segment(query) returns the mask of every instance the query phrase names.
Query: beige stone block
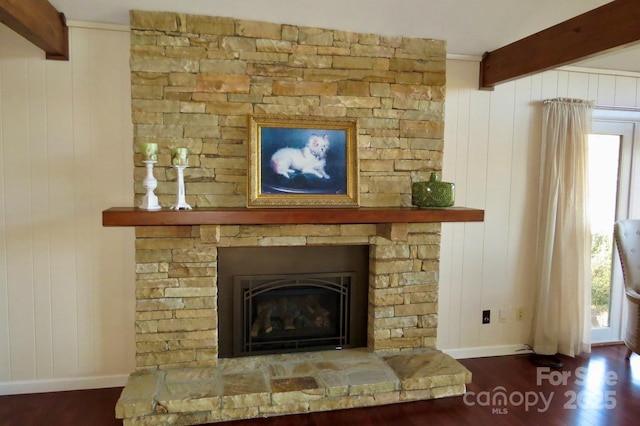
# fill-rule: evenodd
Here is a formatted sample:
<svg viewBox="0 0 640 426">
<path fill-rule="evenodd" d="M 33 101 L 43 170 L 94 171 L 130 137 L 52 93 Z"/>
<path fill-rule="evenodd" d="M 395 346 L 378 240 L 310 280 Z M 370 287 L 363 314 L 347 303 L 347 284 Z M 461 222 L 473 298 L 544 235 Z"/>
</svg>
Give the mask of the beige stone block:
<svg viewBox="0 0 640 426">
<path fill-rule="evenodd" d="M 181 288 L 195 287 L 208 288 L 206 287 L 216 288 L 215 276 L 208 277 L 198 277 L 180 278 L 178 281 Z"/>
<path fill-rule="evenodd" d="M 310 245 L 364 245 L 368 244 L 369 237 L 365 236 L 340 236 L 336 237 L 332 236 L 326 237 L 315 237 L 311 236 L 307 238 L 307 244 Z"/>
<path fill-rule="evenodd" d="M 413 261 L 409 260 L 395 260 L 385 261 L 377 259 L 373 266 L 373 273 L 378 274 L 384 274 L 401 273 L 404 271 L 411 270 L 413 266 Z"/>
<path fill-rule="evenodd" d="M 215 244 L 219 242 L 221 235 L 221 229 L 220 225 L 200 225 L 200 239 L 203 244 Z M 217 251 L 216 256 L 217 258 Z"/>
<path fill-rule="evenodd" d="M 403 328 L 416 327 L 418 321 L 417 316 L 395 316 L 397 317 L 383 318 L 377 318 L 374 322 L 374 329 L 388 329 Z"/>
<path fill-rule="evenodd" d="M 136 353 L 162 352 L 168 351 L 168 348 L 166 342 L 140 342 L 136 344 Z"/>
<path fill-rule="evenodd" d="M 142 274 L 157 273 L 159 270 L 159 264 L 157 263 L 146 263 L 142 264 L 136 264 L 135 266 L 135 270 L 136 274 Z"/>
<path fill-rule="evenodd" d="M 384 393 L 393 392 L 398 390 L 399 385 L 397 381 L 381 381 L 373 383 L 355 384 L 349 386 L 349 395 L 374 395 L 380 393 Z"/>
<path fill-rule="evenodd" d="M 394 160 L 360 160 L 360 168 L 362 172 L 381 172 L 392 173 L 394 170 Z"/>
<path fill-rule="evenodd" d="M 255 38 L 262 38 L 267 39 L 280 40 L 282 36 L 282 25 L 278 24 L 244 20 L 236 20 L 236 34 L 241 36 Z"/>
<path fill-rule="evenodd" d="M 233 35 L 235 30 L 235 24 L 233 18 L 216 17 L 200 15 L 182 15 L 184 18 L 184 31 L 189 33 L 202 34 L 212 34 L 217 36 L 226 35 Z"/>
<path fill-rule="evenodd" d="M 136 289 L 135 293 L 136 299 L 145 299 L 162 298 L 164 295 L 164 291 L 163 289 L 155 288 L 139 288 L 141 289 Z"/>
<path fill-rule="evenodd" d="M 227 115 L 244 115 L 249 114 L 253 112 L 252 104 L 244 102 L 237 103 L 227 102 L 210 102 L 206 104 L 206 111 L 208 114 Z"/>
<path fill-rule="evenodd" d="M 418 292 L 407 294 L 405 292 L 405 297 L 409 296 L 408 297 L 407 303 L 418 303 L 433 302 L 437 302 L 438 298 L 438 291 L 430 291 L 428 292 Z"/>
<path fill-rule="evenodd" d="M 136 354 L 136 364 L 138 368 L 153 366 L 160 366 L 164 365 L 186 363 L 195 361 L 196 350 L 178 350 L 176 351 L 158 353 L 154 353 Z"/>
<path fill-rule="evenodd" d="M 306 55 L 299 53 L 289 56 L 289 65 L 296 68 L 324 69 L 332 68 L 333 60 L 332 56 L 323 55 Z"/>
<path fill-rule="evenodd" d="M 289 60 L 289 55 L 285 53 L 271 52 L 239 52 L 239 58 L 246 61 L 251 62 L 277 63 L 285 63 Z"/>
<path fill-rule="evenodd" d="M 260 413 L 258 407 L 244 407 L 242 408 L 228 409 L 224 409 L 220 410 L 220 416 L 226 421 L 231 420 L 246 419 L 258 417 Z"/>
<path fill-rule="evenodd" d="M 281 236 L 322 236 L 326 237 L 333 236 L 340 236 L 340 225 L 296 225 L 292 226 L 285 226 L 281 228 Z"/>
<path fill-rule="evenodd" d="M 184 306 L 184 301 L 180 299 L 170 298 L 164 298 L 160 299 L 152 299 L 136 300 L 136 312 L 153 311 L 163 311 L 177 309 L 182 309 Z"/>
<path fill-rule="evenodd" d="M 319 55 L 336 56 L 349 56 L 351 51 L 350 47 L 328 46 L 317 46 L 317 52 Z"/>
<path fill-rule="evenodd" d="M 333 398 L 325 398 L 320 400 L 310 401 L 309 404 L 310 411 L 316 412 L 317 411 L 326 411 L 346 409 L 373 405 L 375 401 L 373 395 L 357 395 L 355 396 L 345 396 Z"/>
<path fill-rule="evenodd" d="M 130 25 L 132 29 L 156 30 L 161 31 L 176 31 L 178 28 L 178 15 L 174 13 L 164 12 L 154 12 L 148 11 L 130 10 Z"/>
<path fill-rule="evenodd" d="M 154 398 L 159 376 L 163 373 L 142 372 L 138 372 L 130 375 L 117 403 L 115 408 L 116 414 L 116 418 L 121 419 L 147 415 L 153 413 L 154 409 Z"/>
<path fill-rule="evenodd" d="M 221 405 L 223 409 L 231 409 L 252 407 L 265 406 L 271 405 L 271 394 L 268 392 L 261 392 L 259 393 L 253 393 L 234 395 L 226 395 L 221 398 Z"/>
<path fill-rule="evenodd" d="M 266 416 L 271 415 L 281 415 L 298 414 L 305 413 L 309 412 L 309 402 L 297 402 L 299 403 L 280 405 L 270 405 L 260 406 L 259 410 L 261 414 Z"/>
<path fill-rule="evenodd" d="M 376 306 L 392 306 L 401 304 L 404 300 L 404 296 L 401 294 L 377 294 L 374 298 L 374 302 Z"/>
<path fill-rule="evenodd" d="M 273 95 L 296 96 L 306 96 L 310 95 L 329 96 L 337 94 L 337 86 L 335 83 L 315 82 L 299 82 L 275 81 L 273 87 Z"/>
<path fill-rule="evenodd" d="M 306 237 L 266 237 L 262 238 L 258 238 L 258 246 L 301 246 L 306 245 L 307 241 Z"/>
<path fill-rule="evenodd" d="M 439 387 L 435 387 L 431 389 L 431 397 L 435 399 L 439 398 L 464 395 L 466 391 L 466 386 L 463 384 L 456 385 L 444 386 Z"/>
<path fill-rule="evenodd" d="M 193 247 L 194 242 L 192 239 L 174 238 L 137 238 L 135 244 L 137 250 L 159 250 L 175 248 L 186 248 Z"/>
<path fill-rule="evenodd" d="M 158 330 L 157 327 L 158 322 L 154 320 L 150 321 L 136 321 L 134 327 L 137 334 L 157 333 Z"/>
<path fill-rule="evenodd" d="M 220 398 L 216 396 L 204 397 L 188 397 L 181 399 L 170 399 L 172 395 L 168 395 L 165 400 L 161 394 L 158 401 L 158 404 L 156 408 L 157 412 L 166 413 L 179 413 L 182 420 L 183 413 L 192 413 L 216 410 L 220 405 Z"/>
<path fill-rule="evenodd" d="M 446 56 L 446 42 L 441 40 L 412 38 L 403 38 L 401 50 L 404 55 L 410 56 L 419 59 L 427 58 L 431 59 Z"/>
<path fill-rule="evenodd" d="M 202 246 L 195 247 L 181 248 L 178 246 L 172 250 L 172 258 L 174 262 L 206 262 L 208 263 L 217 261 L 217 248 L 213 246 L 209 246 L 201 245 Z"/>
<path fill-rule="evenodd" d="M 423 389 L 421 390 L 404 390 L 400 391 L 400 401 L 412 401 L 425 400 L 432 399 L 431 390 L 429 389 Z"/>
<path fill-rule="evenodd" d="M 410 286 L 418 284 L 433 284 L 438 282 L 438 272 L 434 271 L 421 271 L 419 272 L 408 272 L 402 274 L 401 285 L 410 285 Z"/>
<path fill-rule="evenodd" d="M 335 56 L 333 59 L 333 69 L 356 69 L 371 70 L 373 67 L 373 63 L 372 58 L 363 57 L 341 56 Z"/>
<path fill-rule="evenodd" d="M 181 319 L 159 320 L 158 323 L 158 332 L 169 332 L 188 331 L 211 330 L 215 328 L 217 320 L 213 318 L 195 318 L 193 319 Z"/>
<path fill-rule="evenodd" d="M 310 115 L 316 116 L 329 117 L 346 117 L 348 112 L 348 108 L 341 106 L 326 106 L 322 107 L 318 106 L 310 106 L 309 111 Z"/>
<path fill-rule="evenodd" d="M 321 45 L 331 46 L 333 44 L 333 40 L 334 34 L 332 30 L 328 30 L 319 28 L 305 27 L 299 27 L 298 37 L 298 41 L 300 44 Z"/>
<path fill-rule="evenodd" d="M 293 41 L 297 41 L 298 37 L 298 33 L 299 31 L 297 26 L 289 25 L 282 25 L 282 39 L 285 40 Z"/>
<path fill-rule="evenodd" d="M 221 40 L 221 49 L 231 52 L 256 52 L 256 40 L 244 37 L 223 37 Z"/>
<path fill-rule="evenodd" d="M 158 124 L 162 123 L 163 115 L 162 113 L 152 113 L 136 112 L 132 112 L 132 122 L 135 124 L 141 123 L 142 124 Z"/>
<path fill-rule="evenodd" d="M 195 297 L 216 296 L 217 292 L 217 288 L 212 286 L 202 288 L 197 287 L 175 288 L 168 288 L 164 290 L 165 296 L 170 298 Z"/>
<path fill-rule="evenodd" d="M 223 74 L 207 73 L 199 73 L 197 79 L 196 90 L 204 92 L 225 93 L 249 93 L 250 78 L 246 75 Z"/>
<path fill-rule="evenodd" d="M 164 311 L 144 311 L 135 313 L 135 320 L 146 320 L 167 319 L 173 317 L 173 311 L 168 310 Z"/>
<path fill-rule="evenodd" d="M 399 245 L 377 245 L 371 248 L 371 252 L 372 256 L 377 259 L 406 259 L 410 258 L 410 250 L 408 245 L 401 244 Z M 397 233 L 401 234 L 401 239 L 403 234 L 401 230 L 396 228 L 396 233 L 391 227 L 391 231 L 386 233 L 393 238 Z M 380 230 L 380 227 L 377 228 Z"/>
<path fill-rule="evenodd" d="M 192 102 L 189 101 L 185 102 L 180 102 L 180 113 L 185 114 L 201 114 L 206 112 L 206 104 L 203 102 Z"/>
<path fill-rule="evenodd" d="M 373 45 L 354 44 L 351 48 L 351 54 L 354 56 L 368 57 L 371 58 L 377 57 L 392 58 L 396 50 L 392 47 Z"/>
<path fill-rule="evenodd" d="M 421 337 L 419 338 L 425 337 L 429 338 L 432 337 L 436 337 L 437 332 L 437 328 L 417 328 L 413 329 L 407 329 L 403 330 L 403 336 L 408 338 L 417 337 Z"/>
<path fill-rule="evenodd" d="M 164 57 L 166 48 L 162 46 L 155 45 L 157 41 L 158 37 L 148 37 L 144 44 L 140 45 L 131 45 L 131 54 L 136 56 L 147 57 Z"/>
<path fill-rule="evenodd" d="M 308 402 L 318 400 L 324 398 L 324 389 L 319 388 L 317 389 L 306 389 L 298 391 L 282 392 L 276 392 L 271 395 L 273 405 L 288 404 L 292 404 L 302 402 Z"/>
<path fill-rule="evenodd" d="M 437 313 L 437 303 L 417 303 L 419 304 L 399 305 L 395 307 L 395 312 L 396 316 L 402 317 L 406 316 L 423 315 Z"/>
<path fill-rule="evenodd" d="M 239 227 L 238 237 L 242 238 L 247 237 L 273 237 L 282 235 L 282 229 L 292 229 L 294 228 L 283 227 L 275 225 L 261 225 L 263 226 L 255 225 L 243 225 Z"/>
<path fill-rule="evenodd" d="M 146 278 L 136 280 L 136 289 L 145 288 L 157 288 L 178 287 L 180 282 L 176 279 L 162 278 L 158 279 L 152 278 L 148 278 L 144 277 Z M 160 266 L 157 264 L 148 264 L 151 265 Z"/>
<path fill-rule="evenodd" d="M 130 68 L 132 72 L 154 72 L 158 73 L 179 72 L 185 72 L 194 73 L 199 71 L 199 63 L 197 59 L 187 58 L 150 57 L 144 56 L 132 56 L 130 60 Z"/>
<path fill-rule="evenodd" d="M 210 262 L 205 262 L 201 263 L 172 263 L 170 266 L 169 276 L 173 278 L 198 277 L 211 276 L 217 276 L 217 264 Z"/>
<path fill-rule="evenodd" d="M 287 41 L 271 39 L 256 39 L 256 45 L 257 51 L 262 52 L 270 52 L 287 53 L 291 51 L 291 42 Z"/>
<path fill-rule="evenodd" d="M 165 49 L 165 56 L 169 58 L 169 57 L 178 58 L 207 58 L 207 50 L 202 47 L 192 46 L 188 47 L 182 46 L 166 46 Z M 159 40 L 159 44 L 163 41 L 167 40 L 167 38 L 163 38 L 165 39 Z"/>
<path fill-rule="evenodd" d="M 247 73 L 247 64 L 246 62 L 233 59 L 207 59 L 200 61 L 200 73 L 227 74 L 241 74 L 243 75 Z"/>
</svg>

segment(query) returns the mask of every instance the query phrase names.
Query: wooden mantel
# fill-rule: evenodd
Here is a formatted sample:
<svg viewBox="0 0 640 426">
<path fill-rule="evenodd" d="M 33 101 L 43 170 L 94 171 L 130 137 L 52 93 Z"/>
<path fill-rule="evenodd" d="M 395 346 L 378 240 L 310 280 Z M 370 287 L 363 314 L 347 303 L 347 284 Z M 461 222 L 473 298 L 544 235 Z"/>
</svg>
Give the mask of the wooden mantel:
<svg viewBox="0 0 640 426">
<path fill-rule="evenodd" d="M 245 208 L 200 208 L 177 211 L 166 209 L 158 211 L 148 211 L 130 207 L 114 207 L 103 211 L 103 226 L 114 227 L 141 226 L 178 226 L 201 225 L 281 225 L 304 224 L 352 224 L 405 223 L 454 222 L 476 222 L 484 220 L 484 210 L 460 207 L 454 207 L 443 209 L 422 209 L 410 207 L 370 208 L 332 208 L 322 209 L 300 208 L 251 209 Z"/>
</svg>

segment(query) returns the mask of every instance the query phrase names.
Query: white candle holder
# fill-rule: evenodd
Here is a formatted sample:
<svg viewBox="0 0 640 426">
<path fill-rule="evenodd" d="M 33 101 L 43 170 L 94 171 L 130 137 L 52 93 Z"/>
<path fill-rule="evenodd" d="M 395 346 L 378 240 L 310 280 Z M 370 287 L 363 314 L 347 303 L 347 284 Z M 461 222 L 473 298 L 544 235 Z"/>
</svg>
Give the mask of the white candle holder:
<svg viewBox="0 0 640 426">
<path fill-rule="evenodd" d="M 140 209 L 151 210 L 159 210 L 162 208 L 158 203 L 158 199 L 154 192 L 158 185 L 157 180 L 154 176 L 153 170 L 154 164 L 158 161 L 142 160 L 146 167 L 146 176 L 143 181 L 143 186 L 146 192 L 139 206 Z"/>
<path fill-rule="evenodd" d="M 177 170 L 177 179 L 178 187 L 177 196 L 177 200 L 176 204 L 172 205 L 170 209 L 177 210 L 183 209 L 190 210 L 193 208 L 186 202 L 185 197 L 184 170 L 184 169 L 189 166 L 185 165 L 176 165 L 172 166 Z"/>
</svg>

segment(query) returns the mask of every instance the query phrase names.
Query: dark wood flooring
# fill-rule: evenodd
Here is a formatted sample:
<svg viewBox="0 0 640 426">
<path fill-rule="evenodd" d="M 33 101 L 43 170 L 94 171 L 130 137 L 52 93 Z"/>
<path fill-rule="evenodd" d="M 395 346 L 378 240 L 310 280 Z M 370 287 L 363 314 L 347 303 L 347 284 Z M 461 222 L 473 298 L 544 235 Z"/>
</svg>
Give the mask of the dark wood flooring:
<svg viewBox="0 0 640 426">
<path fill-rule="evenodd" d="M 564 365 L 561 370 L 540 371 L 529 362 L 528 355 L 468 359 L 459 361 L 473 373 L 473 383 L 469 385 L 466 396 L 375 407 L 248 420 L 216 424 L 227 426 L 370 426 L 479 425 L 580 425 L 599 426 L 640 424 L 640 356 L 634 354 L 629 362 L 624 359 L 626 347 L 617 346 L 594 347 L 590 356 L 574 358 L 561 357 Z M 79 425 L 102 426 L 123 424 L 114 418 L 114 407 L 122 388 L 7 396 L 0 397 L 0 426 L 58 425 L 71 426 Z"/>
</svg>

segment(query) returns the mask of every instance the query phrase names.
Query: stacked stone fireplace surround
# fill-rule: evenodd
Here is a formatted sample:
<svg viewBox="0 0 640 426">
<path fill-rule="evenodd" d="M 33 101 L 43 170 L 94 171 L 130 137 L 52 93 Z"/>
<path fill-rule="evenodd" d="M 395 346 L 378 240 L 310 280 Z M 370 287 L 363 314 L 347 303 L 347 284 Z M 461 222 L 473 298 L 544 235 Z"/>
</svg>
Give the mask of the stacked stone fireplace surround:
<svg viewBox="0 0 640 426">
<path fill-rule="evenodd" d="M 136 367 L 115 410 L 125 424 L 191 424 L 392 403 L 463 394 L 471 374 L 436 348 L 440 223 L 434 223 L 351 224 L 136 226 Z M 239 207 L 246 206 L 247 170 L 247 114 L 277 114 L 283 116 L 351 117 L 358 120 L 360 206 L 366 207 L 410 206 L 411 182 L 427 179 L 431 171 L 442 169 L 445 84 L 445 43 L 441 41 L 376 35 L 215 17 L 153 12 L 131 11 L 131 67 L 136 206 L 144 192 L 141 184 L 144 174 L 138 147 L 143 142 L 157 142 L 161 150 L 154 174 L 159 182 L 156 193 L 165 208 L 175 201 L 175 172 L 170 166 L 169 150 L 174 147 L 188 147 L 190 154 L 185 176 L 187 200 L 194 208 Z M 218 358 L 217 303 L 217 249 L 223 247 L 323 246 L 327 245 L 369 245 L 369 262 L 367 348 L 346 351 L 344 363 L 382 362 L 395 378 L 334 386 L 315 376 L 314 386 L 268 388 L 259 392 L 227 392 L 213 382 L 224 370 L 252 369 L 269 362 L 301 363 L 300 359 L 273 355 L 228 360 Z M 168 376 L 196 378 L 184 393 L 167 390 Z M 433 377 L 419 375 L 430 362 L 439 373 Z M 331 359 L 335 369 L 343 368 L 340 359 Z M 294 367 L 286 380 L 295 380 Z"/>
</svg>

